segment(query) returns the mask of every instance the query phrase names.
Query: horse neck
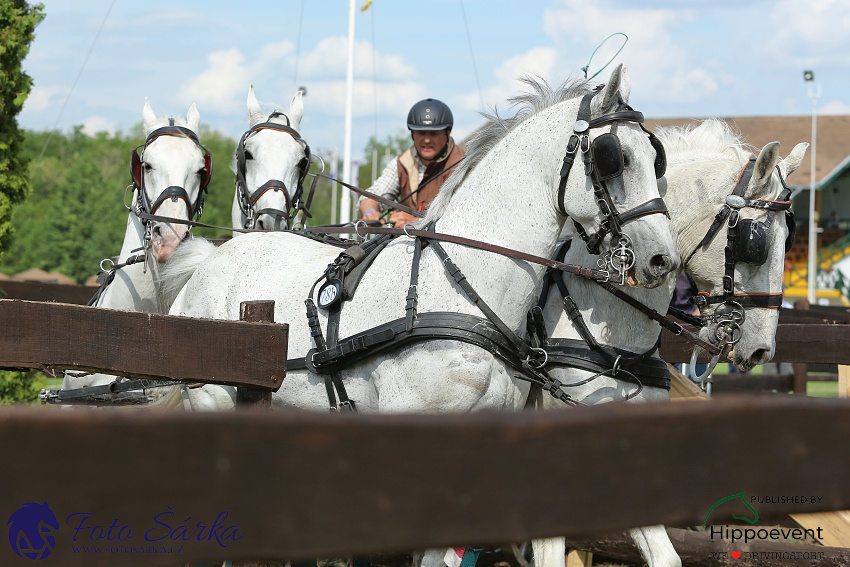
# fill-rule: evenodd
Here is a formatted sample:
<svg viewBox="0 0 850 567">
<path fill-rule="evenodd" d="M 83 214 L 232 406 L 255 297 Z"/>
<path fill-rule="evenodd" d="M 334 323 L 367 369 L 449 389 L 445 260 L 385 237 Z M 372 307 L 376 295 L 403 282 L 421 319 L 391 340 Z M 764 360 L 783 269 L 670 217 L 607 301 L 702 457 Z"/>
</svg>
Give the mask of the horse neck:
<svg viewBox="0 0 850 567">
<path fill-rule="evenodd" d="M 118 263 L 123 263 L 130 256 L 141 253 L 138 249 L 144 247 L 144 238 L 145 230 L 144 225 L 137 215 L 131 211 L 128 216 L 124 239 L 118 259 Z"/>
<path fill-rule="evenodd" d="M 659 325 L 644 314 L 621 300 L 591 280 L 577 276 L 556 274 L 556 277 L 565 277 L 566 285 L 592 335 L 597 342 L 635 352 L 642 352 L 652 347 L 657 340 L 660 329 Z M 583 339 L 564 311 L 561 296 L 556 286 L 552 284 L 544 311 L 547 328 L 555 338 Z M 663 284 L 653 289 L 635 287 L 621 289 L 645 305 L 664 315 L 670 302 L 678 272 L 668 275 Z M 567 263 L 594 268 L 597 257 L 589 254 L 580 239 L 575 241 L 563 260 Z"/>
<path fill-rule="evenodd" d="M 548 109 L 519 126 L 491 150 L 456 189 L 445 211 L 436 224 L 436 231 L 459 235 L 549 258 L 553 252 L 557 239 L 566 218 L 556 212 L 554 201 L 562 158 L 570 132 L 551 117 L 554 109 Z M 488 252 L 457 246 L 449 252 L 459 266 L 475 266 L 477 271 L 498 275 L 488 278 L 489 294 L 504 311 L 516 315 L 521 311 L 523 317 L 542 281 L 543 266 L 516 261 Z"/>
<path fill-rule="evenodd" d="M 671 163 L 666 174 L 668 189 L 664 197 L 671 218 L 671 231 L 675 239 L 682 262 L 685 262 L 704 236 L 715 217 L 725 202 L 725 197 L 732 192 L 735 177 L 743 165 L 736 160 L 721 156 L 714 160 L 706 160 L 687 162 Z M 725 231 L 721 230 L 715 238 L 722 238 Z"/>
</svg>

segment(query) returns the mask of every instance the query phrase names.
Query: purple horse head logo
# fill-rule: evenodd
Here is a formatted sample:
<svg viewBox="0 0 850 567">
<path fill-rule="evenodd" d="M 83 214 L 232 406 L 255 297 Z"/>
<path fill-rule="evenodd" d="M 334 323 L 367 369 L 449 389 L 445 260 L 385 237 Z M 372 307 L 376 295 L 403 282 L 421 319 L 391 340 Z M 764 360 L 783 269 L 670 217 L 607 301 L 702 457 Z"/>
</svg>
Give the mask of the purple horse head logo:
<svg viewBox="0 0 850 567">
<path fill-rule="evenodd" d="M 36 560 L 42 560 L 49 556 L 55 546 L 55 537 L 51 534 L 60 528 L 59 523 L 55 515 L 49 507 L 47 502 L 40 504 L 31 502 L 25 504 L 10 516 L 8 523 L 9 527 L 9 541 L 13 551 L 21 557 Z"/>
</svg>

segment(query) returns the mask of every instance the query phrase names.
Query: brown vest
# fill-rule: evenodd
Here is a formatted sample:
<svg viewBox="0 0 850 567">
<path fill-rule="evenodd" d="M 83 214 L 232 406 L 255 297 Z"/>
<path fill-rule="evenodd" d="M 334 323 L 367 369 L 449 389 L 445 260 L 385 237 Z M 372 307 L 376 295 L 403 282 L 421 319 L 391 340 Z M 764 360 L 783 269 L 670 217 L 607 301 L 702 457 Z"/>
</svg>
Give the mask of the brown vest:
<svg viewBox="0 0 850 567">
<path fill-rule="evenodd" d="M 397 161 L 400 191 L 399 196 L 399 201 L 406 206 L 425 212 L 428 206 L 438 193 L 441 186 L 456 168 L 456 164 L 464 156 L 464 151 L 450 139 L 451 150 L 446 158 L 428 165 L 423 176 L 423 183 L 434 178 L 418 191 L 419 183 L 419 176 L 417 167 L 413 157 L 414 148 L 410 148 L 401 154 Z M 416 192 L 412 196 L 406 199 L 410 194 Z"/>
</svg>

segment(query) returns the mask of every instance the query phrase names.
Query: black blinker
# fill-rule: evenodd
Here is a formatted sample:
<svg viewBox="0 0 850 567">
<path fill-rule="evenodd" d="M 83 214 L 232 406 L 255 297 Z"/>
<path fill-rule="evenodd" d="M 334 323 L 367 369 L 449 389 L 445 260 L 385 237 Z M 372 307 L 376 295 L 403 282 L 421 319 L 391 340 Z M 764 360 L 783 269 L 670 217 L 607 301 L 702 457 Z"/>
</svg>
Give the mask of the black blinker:
<svg viewBox="0 0 850 567">
<path fill-rule="evenodd" d="M 597 137 L 593 142 L 591 146 L 591 150 L 597 171 L 598 171 L 600 180 L 604 181 L 618 177 L 623 174 L 624 164 L 624 160 L 622 150 L 619 141 L 615 135 L 609 133 L 605 133 Z"/>
</svg>

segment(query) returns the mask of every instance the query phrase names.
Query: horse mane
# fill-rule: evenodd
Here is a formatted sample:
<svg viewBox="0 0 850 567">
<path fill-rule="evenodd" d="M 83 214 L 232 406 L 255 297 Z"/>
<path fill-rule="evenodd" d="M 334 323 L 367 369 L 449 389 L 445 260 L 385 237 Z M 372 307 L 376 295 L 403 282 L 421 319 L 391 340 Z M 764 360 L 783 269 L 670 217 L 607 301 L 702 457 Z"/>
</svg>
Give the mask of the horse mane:
<svg viewBox="0 0 850 567">
<path fill-rule="evenodd" d="M 418 224 L 425 224 L 438 219 L 443 215 L 454 192 L 457 188 L 493 148 L 511 132 L 524 122 L 538 113 L 555 105 L 584 95 L 593 91 L 585 79 L 573 79 L 565 81 L 561 86 L 554 88 L 539 76 L 524 76 L 518 80 L 530 87 L 530 91 L 508 98 L 509 108 L 519 107 L 516 113 L 509 117 L 499 116 L 497 109 L 493 108 L 493 114 L 480 113 L 486 120 L 485 124 L 475 132 L 467 143 L 465 157 L 446 181 L 431 204 L 425 218 Z"/>
<path fill-rule="evenodd" d="M 757 153 L 757 148 L 745 142 L 743 136 L 740 131 L 736 131 L 725 121 L 715 118 L 711 118 L 698 122 L 692 123 L 682 126 L 671 126 L 659 128 L 656 134 L 663 144 L 667 153 L 668 161 L 678 163 L 698 161 L 713 157 L 720 159 L 731 159 L 744 163 Z"/>
</svg>

